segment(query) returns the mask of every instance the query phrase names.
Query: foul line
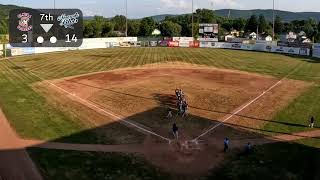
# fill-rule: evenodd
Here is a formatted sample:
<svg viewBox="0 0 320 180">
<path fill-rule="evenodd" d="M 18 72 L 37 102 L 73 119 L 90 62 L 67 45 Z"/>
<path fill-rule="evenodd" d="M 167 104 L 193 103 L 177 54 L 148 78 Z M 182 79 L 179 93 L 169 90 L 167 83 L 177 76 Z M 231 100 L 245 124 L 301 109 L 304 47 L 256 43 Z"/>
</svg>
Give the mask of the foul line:
<svg viewBox="0 0 320 180">
<path fill-rule="evenodd" d="M 284 77 L 277 82 L 268 89 L 252 100 L 239 109 L 235 112 L 234 112 L 225 118 L 219 123 L 214 126 L 203 133 L 196 138 L 190 141 L 196 142 L 202 137 L 206 135 L 217 128 L 222 125 L 227 121 L 231 119 L 233 116 L 237 115 L 237 114 L 245 109 L 253 103 L 255 102 L 263 96 L 268 92 L 270 91 L 280 84 L 285 79 L 292 74 L 297 70 L 298 70 L 300 66 L 303 63 L 301 63 L 296 67 L 289 73 Z"/>
<path fill-rule="evenodd" d="M 132 126 L 145 132 L 160 138 L 166 141 L 170 144 L 171 142 L 172 141 L 168 138 L 162 136 L 156 133 L 139 126 L 134 123 L 130 122 L 119 116 L 105 110 L 90 102 L 68 91 L 47 80 L 44 79 L 34 73 L 30 71 L 27 71 L 30 73 L 41 80 L 48 83 L 49 84 L 62 91 L 76 98 L 86 104 L 95 108 L 104 113 L 121 121 L 122 122 L 126 123 Z M 12 63 L 14 64 L 13 61 Z"/>
</svg>

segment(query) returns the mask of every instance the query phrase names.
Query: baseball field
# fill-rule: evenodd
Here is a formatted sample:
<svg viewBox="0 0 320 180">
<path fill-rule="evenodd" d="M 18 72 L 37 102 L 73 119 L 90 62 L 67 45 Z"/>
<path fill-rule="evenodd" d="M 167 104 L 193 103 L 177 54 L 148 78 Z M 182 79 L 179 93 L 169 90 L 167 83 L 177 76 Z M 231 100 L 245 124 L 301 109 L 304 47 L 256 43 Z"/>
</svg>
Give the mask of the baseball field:
<svg viewBox="0 0 320 180">
<path fill-rule="evenodd" d="M 320 60 L 268 53 L 214 49 L 166 48 L 116 48 L 63 52 L 17 57 L 0 60 L 0 106 L 5 116 L 0 117 L 9 123 L 18 137 L 7 144 L 5 150 L 25 148 L 44 179 L 112 179 L 255 179 L 258 175 L 262 179 L 318 179 L 320 175 L 317 171 L 319 164 L 320 133 L 317 122 L 320 117 Z M 187 117 L 183 117 L 177 112 L 175 89 L 183 89 L 189 106 Z M 254 145 L 254 152 L 245 156 L 242 152 L 248 142 Z M 223 154 L 223 141 L 227 136 L 230 140 L 230 151 Z M 174 137 L 171 129 L 173 122 L 179 126 L 179 138 Z M 310 116 L 316 117 L 315 129 L 308 128 Z M 167 118 L 168 109 L 172 109 L 173 117 Z M 0 136 L 6 135 L 4 130 Z"/>
</svg>

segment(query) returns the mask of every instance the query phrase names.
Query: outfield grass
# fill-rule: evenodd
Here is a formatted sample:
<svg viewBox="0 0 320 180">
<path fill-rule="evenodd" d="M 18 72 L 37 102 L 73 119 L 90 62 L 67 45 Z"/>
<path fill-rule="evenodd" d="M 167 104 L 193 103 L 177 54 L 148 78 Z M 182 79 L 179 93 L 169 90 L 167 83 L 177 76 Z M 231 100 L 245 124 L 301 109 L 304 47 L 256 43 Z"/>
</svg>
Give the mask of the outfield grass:
<svg viewBox="0 0 320 180">
<path fill-rule="evenodd" d="M 308 81 L 320 84 L 320 62 L 311 59 L 287 56 L 277 54 L 217 49 L 199 49 L 177 48 L 118 48 L 116 49 L 102 49 L 79 51 L 61 52 L 20 57 L 16 57 L 9 60 L 0 61 L 0 86 L 3 87 L 0 91 L 0 104 L 9 120 L 21 136 L 29 138 L 52 139 L 64 136 L 89 128 L 76 119 L 70 117 L 48 104 L 45 99 L 35 92 L 30 86 L 33 83 L 40 80 L 28 72 L 30 71 L 40 76 L 45 79 L 52 79 L 75 75 L 141 65 L 153 63 L 159 63 L 177 61 L 212 66 L 221 68 L 234 69 L 271 75 L 279 77 L 283 77 L 297 67 L 300 67 L 289 78 Z M 316 104 L 320 102 L 319 91 L 319 87 L 313 87 L 277 115 L 273 120 L 284 122 L 294 122 L 298 124 L 305 124 L 308 117 L 312 114 L 319 118 L 320 111 Z M 289 125 L 283 125 L 267 124 L 266 129 L 271 131 L 282 132 L 289 132 L 301 130 L 299 127 L 292 127 Z"/>
<path fill-rule="evenodd" d="M 45 98 L 31 88 L 31 84 L 41 80 L 28 72 L 32 72 L 46 79 L 53 79 L 76 75 L 154 63 L 160 63 L 177 61 L 212 66 L 220 68 L 234 69 L 271 75 L 278 77 L 284 77 L 297 67 L 300 68 L 288 77 L 311 82 L 316 84 L 309 89 L 276 115 L 273 120 L 280 123 L 267 123 L 263 130 L 274 132 L 293 132 L 306 130 L 307 120 L 311 114 L 320 119 L 319 103 L 320 99 L 320 61 L 305 58 L 293 57 L 276 54 L 216 49 L 152 48 L 121 48 L 117 49 L 101 49 L 81 51 L 62 52 L 13 58 L 8 61 L 0 61 L 0 106 L 4 111 L 10 122 L 22 137 L 44 139 L 53 139 L 67 136 L 68 142 L 99 142 L 96 136 L 89 131 L 82 131 L 89 127 L 77 119 L 62 112 L 47 102 Z M 142 159 L 136 156 L 116 153 L 99 153 L 50 150 L 32 148 L 27 150 L 36 163 L 45 179 L 129 179 L 171 179 L 169 175 L 151 166 Z M 318 150 L 313 147 L 320 148 L 320 139 L 304 139 L 293 144 L 285 143 L 279 143 L 272 145 L 258 146 L 254 155 L 247 156 L 239 155 L 231 155 L 228 160 L 215 174 L 203 179 L 258 179 L 311 179 L 319 179 L 319 174 L 316 168 L 319 164 L 320 158 Z M 81 131 L 89 133 L 76 134 Z"/>
<path fill-rule="evenodd" d="M 277 133 L 278 132 L 282 133 L 286 133 L 299 132 L 308 130 L 309 121 L 312 116 L 316 117 L 319 121 L 320 115 L 319 103 L 320 101 L 320 89 L 319 85 L 317 85 L 312 87 L 300 96 L 298 97 L 285 108 L 279 112 L 277 114 L 273 119 L 276 122 L 270 122 L 265 125 L 264 130 Z M 316 127 L 320 127 L 318 123 L 316 123 Z"/>
</svg>

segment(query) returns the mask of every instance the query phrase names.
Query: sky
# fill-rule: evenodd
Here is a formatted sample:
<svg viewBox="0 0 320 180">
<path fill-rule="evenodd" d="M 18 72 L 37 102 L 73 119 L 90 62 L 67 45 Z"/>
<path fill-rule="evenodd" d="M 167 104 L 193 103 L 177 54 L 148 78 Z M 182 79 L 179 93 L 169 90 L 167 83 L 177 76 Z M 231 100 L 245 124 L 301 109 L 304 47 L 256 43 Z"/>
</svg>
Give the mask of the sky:
<svg viewBox="0 0 320 180">
<path fill-rule="evenodd" d="M 192 0 L 128 0 L 128 18 L 137 18 L 154 15 L 163 14 L 180 14 L 192 12 L 191 4 Z M 126 0 L 55 0 L 56 8 L 78 8 L 82 10 L 85 16 L 101 15 L 107 17 L 111 17 L 118 14 L 125 14 L 125 8 Z M 215 9 L 229 8 L 236 9 L 272 9 L 272 0 L 194 0 L 194 9 L 200 8 Z M 275 8 L 277 9 L 298 12 L 307 11 L 320 12 L 320 0 L 275 0 Z M 0 4 L 11 4 L 34 8 L 54 8 L 54 0 L 0 0 Z"/>
</svg>

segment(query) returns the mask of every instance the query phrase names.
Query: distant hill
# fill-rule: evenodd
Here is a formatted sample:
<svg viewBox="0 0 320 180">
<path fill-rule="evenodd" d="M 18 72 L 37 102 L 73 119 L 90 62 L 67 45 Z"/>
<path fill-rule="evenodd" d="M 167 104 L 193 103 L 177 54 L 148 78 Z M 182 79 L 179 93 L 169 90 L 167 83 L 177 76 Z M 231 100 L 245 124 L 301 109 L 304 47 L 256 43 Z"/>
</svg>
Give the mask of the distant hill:
<svg viewBox="0 0 320 180">
<path fill-rule="evenodd" d="M 320 12 L 293 12 L 276 10 L 275 13 L 278 17 L 279 15 L 283 21 L 288 22 L 295 20 L 308 20 L 309 18 L 313 18 L 317 20 L 318 21 L 320 21 Z M 240 17 L 244 18 L 248 18 L 252 15 L 256 15 L 258 16 L 261 14 L 265 16 L 267 20 L 272 21 L 272 9 L 262 10 L 263 9 L 245 10 L 240 10 L 230 9 L 230 15 L 231 17 L 236 18 Z M 214 12 L 219 16 L 228 16 L 229 10 L 229 9 L 221 9 Z"/>
<path fill-rule="evenodd" d="M 237 18 L 241 17 L 244 18 L 248 18 L 252 15 L 256 15 L 258 16 L 261 14 L 265 16 L 267 20 L 272 21 L 272 10 L 270 9 L 262 10 L 264 9 L 243 10 L 230 9 L 221 9 L 215 11 L 215 15 L 227 17 L 230 10 L 230 16 L 233 18 Z M 306 20 L 310 18 L 313 18 L 320 22 L 320 12 L 294 12 L 275 10 L 275 14 L 281 17 L 283 21 L 287 22 L 295 20 Z M 4 5 L 0 4 L 0 19 L 5 19 L 7 18 L 10 11 L 10 10 L 20 8 L 24 8 L 19 6 L 13 5 Z M 163 14 L 159 15 L 151 16 L 154 20 L 158 22 L 164 20 L 166 16 L 178 16 L 174 14 Z M 90 20 L 94 18 L 92 16 L 88 16 L 83 18 L 86 20 Z"/>
<path fill-rule="evenodd" d="M 23 8 L 23 7 L 12 5 L 4 5 L 0 4 L 0 19 L 4 19 L 8 18 L 9 14 L 10 11 L 14 9 L 16 9 Z"/>
<path fill-rule="evenodd" d="M 313 18 L 320 22 L 320 12 L 293 12 L 276 10 L 274 15 L 277 15 L 281 17 L 283 21 L 288 22 L 295 20 L 306 20 L 310 18 Z M 272 10 L 270 9 L 264 10 L 260 9 L 248 10 L 240 10 L 230 9 L 230 17 L 233 18 L 239 18 L 241 17 L 246 19 L 253 15 L 259 16 L 261 14 L 265 16 L 267 20 L 272 21 Z M 219 10 L 216 10 L 215 13 L 216 15 L 221 16 L 227 17 L 229 13 L 229 9 L 223 9 Z M 161 15 L 151 16 L 154 20 L 159 21 L 160 21 L 164 20 L 166 16 L 176 16 L 178 15 L 170 14 L 164 14 L 166 15 Z"/>
<path fill-rule="evenodd" d="M 168 17 L 176 16 L 178 15 L 166 14 L 161 14 L 163 15 L 159 15 L 151 16 L 151 18 L 152 18 L 157 22 L 161 21 L 165 19 L 165 17 L 170 16 Z"/>
</svg>

